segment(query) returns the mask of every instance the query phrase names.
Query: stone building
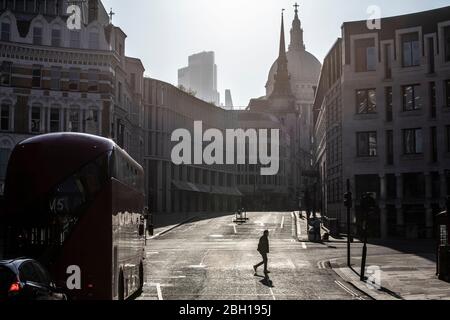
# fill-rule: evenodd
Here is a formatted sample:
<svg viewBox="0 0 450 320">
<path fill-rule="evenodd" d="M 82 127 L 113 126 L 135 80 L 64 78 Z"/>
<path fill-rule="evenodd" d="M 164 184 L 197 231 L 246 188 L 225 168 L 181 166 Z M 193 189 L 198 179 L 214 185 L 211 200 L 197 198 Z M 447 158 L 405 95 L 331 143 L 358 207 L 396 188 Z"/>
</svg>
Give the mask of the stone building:
<svg viewBox="0 0 450 320">
<path fill-rule="evenodd" d="M 290 138 L 286 132 L 285 127 L 277 117 L 269 113 L 264 112 L 248 111 L 232 111 L 235 115 L 235 127 L 244 130 L 252 129 L 261 130 L 259 129 L 268 130 L 274 129 L 280 131 L 280 141 L 273 141 L 270 136 L 269 144 L 279 144 L 279 170 L 277 174 L 272 176 L 265 176 L 261 175 L 261 164 L 254 165 L 248 163 L 237 165 L 237 184 L 242 195 L 242 207 L 248 210 L 255 211 L 281 211 L 286 210 L 290 199 L 289 194 L 289 176 L 290 142 Z M 246 144 L 247 150 L 250 150 L 250 144 L 247 139 Z"/>
<path fill-rule="evenodd" d="M 345 209 L 342 205 L 345 182 L 350 180 L 356 203 L 353 222 L 358 226 L 362 220 L 359 199 L 363 192 L 371 192 L 378 201 L 378 211 L 370 217 L 372 235 L 383 237 L 430 238 L 434 235 L 436 214 L 443 209 L 445 197 L 449 194 L 450 188 L 450 6 L 439 9 L 396 17 L 382 18 L 380 30 L 368 30 L 366 21 L 347 22 L 343 24 L 342 34 L 325 59 L 314 107 L 315 119 L 316 164 L 321 174 L 323 207 L 323 214 L 330 219 L 336 219 L 342 228 L 346 223 Z"/>
<path fill-rule="evenodd" d="M 236 165 L 209 165 L 176 165 L 172 162 L 171 155 L 172 149 L 176 142 L 171 142 L 171 134 L 178 129 L 187 129 L 194 137 L 194 121 L 202 121 L 204 131 L 213 128 L 224 133 L 226 129 L 234 128 L 236 122 L 233 113 L 230 112 L 199 99 L 167 83 L 154 79 L 144 78 L 144 166 L 146 173 L 146 188 L 148 192 L 148 200 L 151 212 L 159 214 L 194 212 L 230 212 L 236 210 L 242 195 L 236 185 Z"/>
<path fill-rule="evenodd" d="M 139 159 L 140 140 L 134 138 L 140 125 L 138 115 L 142 113 L 142 81 L 144 69 L 140 61 L 125 56 L 125 34 L 121 29 L 113 25 L 100 1 L 92 0 L 82 3 L 82 21 L 80 29 L 70 30 L 67 26 L 67 1 L 42 0 L 38 1 L 0 1 L 0 26 L 1 30 L 0 45 L 0 93 L 1 115 L 0 140 L 0 182 L 2 190 L 7 161 L 12 148 L 20 141 L 34 135 L 51 132 L 83 132 L 113 138 L 134 157 Z"/>
<path fill-rule="evenodd" d="M 291 41 L 288 52 L 286 51 L 284 27 L 284 15 L 282 19 L 278 58 L 270 69 L 268 82 L 266 86 L 267 96 L 251 100 L 247 111 L 266 114 L 277 119 L 283 137 L 290 139 L 286 144 L 286 156 L 288 160 L 280 178 L 283 186 L 286 181 L 287 187 L 284 191 L 284 210 L 294 210 L 302 207 L 305 194 L 310 185 L 309 178 L 305 175 L 312 170 L 311 135 L 311 118 L 314 95 L 320 72 L 321 64 L 313 55 L 306 51 L 303 39 L 303 32 L 298 15 L 298 5 L 295 5 L 295 16 L 291 31 Z M 285 174 L 287 181 L 283 180 Z"/>
<path fill-rule="evenodd" d="M 288 71 L 292 93 L 295 98 L 295 107 L 298 114 L 298 118 L 297 123 L 288 125 L 294 130 L 291 134 L 292 155 L 293 159 L 291 171 L 296 180 L 294 183 L 297 186 L 295 191 L 302 200 L 314 181 L 310 176 L 312 157 L 312 152 L 313 113 L 312 112 L 316 88 L 318 83 L 322 65 L 315 56 L 306 50 L 301 22 L 299 18 L 299 5 L 295 4 L 295 14 L 290 33 L 290 43 L 286 55 L 288 62 Z M 275 76 L 279 62 L 275 61 L 270 70 L 266 86 L 266 96 L 269 97 L 274 90 Z"/>
</svg>

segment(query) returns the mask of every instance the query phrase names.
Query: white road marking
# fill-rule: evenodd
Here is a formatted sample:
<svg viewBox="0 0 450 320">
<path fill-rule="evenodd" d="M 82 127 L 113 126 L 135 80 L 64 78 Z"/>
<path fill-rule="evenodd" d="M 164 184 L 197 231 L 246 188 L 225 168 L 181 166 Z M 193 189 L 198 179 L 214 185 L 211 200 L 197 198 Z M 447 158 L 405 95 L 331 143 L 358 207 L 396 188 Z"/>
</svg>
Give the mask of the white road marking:
<svg viewBox="0 0 450 320">
<path fill-rule="evenodd" d="M 161 287 L 159 283 L 158 283 L 156 287 L 157 287 L 157 289 L 158 299 L 162 301 L 163 300 Z"/>
<path fill-rule="evenodd" d="M 285 218 L 283 215 L 281 223 L 281 229 L 285 228 L 284 227 Z"/>
<path fill-rule="evenodd" d="M 203 269 L 207 267 L 204 265 L 191 265 L 189 266 L 188 267 L 188 268 L 195 269 Z"/>
<path fill-rule="evenodd" d="M 352 297 L 357 298 L 360 300 L 363 300 L 363 298 L 361 297 L 352 290 L 350 289 L 341 282 L 336 280 L 335 279 L 335 283 L 344 290 L 352 296 Z"/>
<path fill-rule="evenodd" d="M 225 236 L 221 235 L 210 235 L 211 238 L 222 238 Z"/>
<path fill-rule="evenodd" d="M 161 300 L 162 302 L 163 299 L 161 287 L 161 284 L 159 283 L 151 283 L 148 285 L 153 286 L 155 286 L 157 290 L 158 300 Z"/>
<path fill-rule="evenodd" d="M 302 248 L 306 250 L 307 248 L 307 246 L 305 242 L 302 242 Z"/>
<path fill-rule="evenodd" d="M 204 262 L 206 258 L 209 253 L 210 250 L 207 250 L 204 255 L 200 263 L 200 266 L 205 266 L 204 263 Z"/>
<path fill-rule="evenodd" d="M 233 225 L 235 235 L 236 233 L 237 235 L 237 232 L 236 225 Z"/>
<path fill-rule="evenodd" d="M 274 301 L 276 300 L 276 298 L 273 292 L 272 288 L 268 288 L 270 289 L 270 292 Z"/>
</svg>

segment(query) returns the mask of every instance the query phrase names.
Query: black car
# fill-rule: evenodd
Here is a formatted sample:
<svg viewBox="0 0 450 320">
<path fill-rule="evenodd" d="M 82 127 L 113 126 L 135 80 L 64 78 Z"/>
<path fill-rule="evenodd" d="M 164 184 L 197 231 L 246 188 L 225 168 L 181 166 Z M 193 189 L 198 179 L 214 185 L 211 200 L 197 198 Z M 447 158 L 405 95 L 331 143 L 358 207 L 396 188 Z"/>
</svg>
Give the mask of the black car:
<svg viewBox="0 0 450 320">
<path fill-rule="evenodd" d="M 31 259 L 21 258 L 17 259 L 0 261 L 0 301 L 23 300 L 67 300 L 66 296 L 61 289 L 58 289 L 53 282 L 49 273 L 39 262 Z"/>
</svg>

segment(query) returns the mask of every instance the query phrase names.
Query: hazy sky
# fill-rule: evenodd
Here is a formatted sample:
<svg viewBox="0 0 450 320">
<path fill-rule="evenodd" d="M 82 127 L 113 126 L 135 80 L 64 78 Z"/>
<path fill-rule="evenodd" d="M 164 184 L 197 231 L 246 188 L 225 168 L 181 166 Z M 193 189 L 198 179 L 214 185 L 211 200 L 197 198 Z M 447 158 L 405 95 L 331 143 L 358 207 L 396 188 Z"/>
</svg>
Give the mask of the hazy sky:
<svg viewBox="0 0 450 320">
<path fill-rule="evenodd" d="M 265 85 L 270 67 L 277 57 L 280 26 L 280 12 L 282 8 L 286 9 L 285 15 L 286 39 L 289 44 L 289 32 L 294 14 L 294 0 L 128 0 L 102 0 L 108 11 L 112 7 L 115 14 L 113 24 L 120 26 L 127 34 L 127 55 L 140 58 L 146 67 L 146 75 L 177 85 L 177 70 L 187 65 L 188 55 L 203 51 L 215 51 L 218 68 L 218 84 L 222 102 L 224 98 L 224 89 L 232 89 L 233 98 L 235 106 L 247 106 L 249 99 L 265 95 Z M 321 61 L 339 35 L 343 21 L 362 20 L 367 18 L 367 8 L 371 5 L 379 5 L 383 17 L 414 12 L 450 5 L 450 0 L 300 0 L 300 15 L 307 50 L 312 53 Z"/>
</svg>

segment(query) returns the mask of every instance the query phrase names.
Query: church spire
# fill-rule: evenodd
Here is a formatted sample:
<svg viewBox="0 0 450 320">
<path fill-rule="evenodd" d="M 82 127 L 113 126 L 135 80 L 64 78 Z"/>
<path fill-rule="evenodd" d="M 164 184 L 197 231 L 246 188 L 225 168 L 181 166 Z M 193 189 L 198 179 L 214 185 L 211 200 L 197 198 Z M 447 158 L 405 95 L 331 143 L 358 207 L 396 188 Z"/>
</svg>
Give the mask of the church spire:
<svg viewBox="0 0 450 320">
<path fill-rule="evenodd" d="M 284 8 L 282 11 L 281 27 L 280 42 L 279 52 L 279 56 L 277 60 L 277 72 L 275 75 L 274 89 L 271 96 L 291 96 L 292 94 L 288 70 L 288 62 L 286 54 L 285 38 L 284 27 Z"/>
<path fill-rule="evenodd" d="M 286 48 L 285 41 L 284 22 L 284 10 L 286 9 L 282 9 L 282 14 L 281 19 L 282 17 L 281 24 L 281 28 L 280 41 L 279 56 L 279 60 L 280 58 L 281 57 L 286 57 Z"/>
<path fill-rule="evenodd" d="M 289 50 L 305 50 L 305 45 L 303 39 L 303 30 L 301 27 L 301 22 L 298 15 L 299 9 L 298 11 L 299 6 L 297 3 L 294 5 L 295 11 L 295 17 L 293 21 L 291 32 L 291 44 L 290 42 Z"/>
</svg>

